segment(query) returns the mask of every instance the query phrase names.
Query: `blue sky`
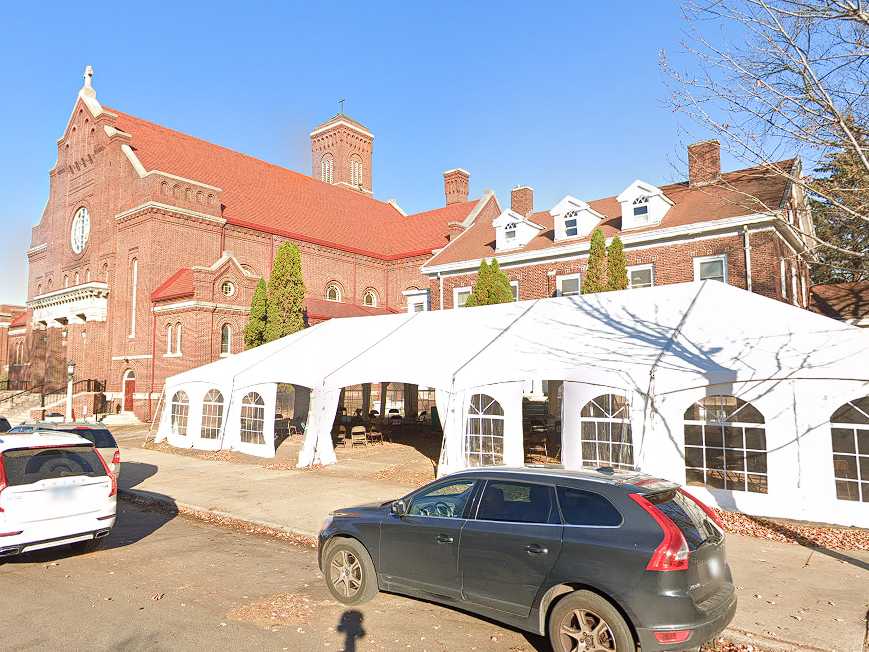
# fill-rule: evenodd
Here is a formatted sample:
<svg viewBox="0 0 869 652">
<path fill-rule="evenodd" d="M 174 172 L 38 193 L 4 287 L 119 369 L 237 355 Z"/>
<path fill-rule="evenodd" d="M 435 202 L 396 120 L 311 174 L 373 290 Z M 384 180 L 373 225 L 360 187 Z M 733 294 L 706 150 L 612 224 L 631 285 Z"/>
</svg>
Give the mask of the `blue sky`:
<svg viewBox="0 0 869 652">
<path fill-rule="evenodd" d="M 443 205 L 442 170 L 460 166 L 470 171 L 472 196 L 493 188 L 505 205 L 512 185 L 525 184 L 535 187 L 535 208 L 546 209 L 568 192 L 586 200 L 618 193 L 635 178 L 662 183 L 680 177 L 674 166 L 682 151 L 684 119 L 665 107 L 666 90 L 656 62 L 659 50 L 677 51 L 684 26 L 677 4 L 660 2 L 471 3 L 183 3 L 60 3 L 37 10 L 25 3 L 5 3 L 0 10 L 0 57 L 6 102 L 0 103 L 0 180 L 1 190 L 0 302 L 23 302 L 30 229 L 40 217 L 48 193 L 48 172 L 55 162 L 56 144 L 72 108 L 86 63 L 95 67 L 94 86 L 104 104 L 296 170 L 310 171 L 309 129 L 336 112 L 338 98 L 346 98 L 345 111 L 374 132 L 374 195 L 383 199 L 394 197 L 410 212 Z"/>
</svg>

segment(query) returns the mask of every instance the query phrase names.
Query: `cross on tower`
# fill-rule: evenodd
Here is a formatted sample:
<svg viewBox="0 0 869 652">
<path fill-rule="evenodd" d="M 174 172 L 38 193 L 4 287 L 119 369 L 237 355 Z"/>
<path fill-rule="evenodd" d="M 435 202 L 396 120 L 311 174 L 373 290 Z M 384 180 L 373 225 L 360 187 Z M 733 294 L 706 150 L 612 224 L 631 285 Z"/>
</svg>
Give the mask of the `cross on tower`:
<svg viewBox="0 0 869 652">
<path fill-rule="evenodd" d="M 342 114 L 344 113 L 344 107 L 345 99 L 339 99 L 338 104 L 339 102 L 339 113 Z"/>
<path fill-rule="evenodd" d="M 93 67 L 91 65 L 87 65 L 83 76 L 84 78 L 84 85 L 87 89 L 92 87 L 92 80 L 94 73 Z"/>
</svg>

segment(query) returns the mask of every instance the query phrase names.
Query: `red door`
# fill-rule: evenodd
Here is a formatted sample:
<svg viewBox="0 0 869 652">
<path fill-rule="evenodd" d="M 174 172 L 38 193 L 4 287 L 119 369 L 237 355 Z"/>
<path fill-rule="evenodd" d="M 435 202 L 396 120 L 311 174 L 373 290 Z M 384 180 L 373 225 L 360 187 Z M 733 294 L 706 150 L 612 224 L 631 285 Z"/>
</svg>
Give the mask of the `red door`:
<svg viewBox="0 0 869 652">
<path fill-rule="evenodd" d="M 123 387 L 124 394 L 123 411 L 133 411 L 133 394 L 135 391 L 135 377 L 129 378 L 124 378 Z"/>
</svg>

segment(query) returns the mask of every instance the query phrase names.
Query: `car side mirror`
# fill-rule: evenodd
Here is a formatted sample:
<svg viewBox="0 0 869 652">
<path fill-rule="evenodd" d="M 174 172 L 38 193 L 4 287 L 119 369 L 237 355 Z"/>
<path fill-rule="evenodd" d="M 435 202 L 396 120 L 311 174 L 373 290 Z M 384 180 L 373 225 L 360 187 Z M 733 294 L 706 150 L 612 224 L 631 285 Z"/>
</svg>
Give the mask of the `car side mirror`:
<svg viewBox="0 0 869 652">
<path fill-rule="evenodd" d="M 407 514 L 407 505 L 404 500 L 395 500 L 391 505 L 391 513 L 396 516 L 400 518 Z"/>
</svg>

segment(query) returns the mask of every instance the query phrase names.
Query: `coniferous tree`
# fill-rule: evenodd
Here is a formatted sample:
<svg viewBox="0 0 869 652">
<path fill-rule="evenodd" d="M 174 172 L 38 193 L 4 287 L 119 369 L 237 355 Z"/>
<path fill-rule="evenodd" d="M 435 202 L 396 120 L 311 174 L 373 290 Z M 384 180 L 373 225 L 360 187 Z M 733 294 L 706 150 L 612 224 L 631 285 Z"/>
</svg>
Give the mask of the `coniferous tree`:
<svg viewBox="0 0 869 652">
<path fill-rule="evenodd" d="M 604 291 L 607 289 L 607 262 L 605 238 L 601 229 L 596 228 L 592 235 L 590 246 L 590 252 L 586 274 L 582 284 L 582 293 L 586 294 Z"/>
<path fill-rule="evenodd" d="M 834 248 L 822 245 L 815 250 L 816 264 L 812 266 L 811 276 L 814 283 L 831 283 L 857 281 L 869 279 L 869 226 L 855 227 L 854 217 L 829 200 L 816 195 L 811 198 L 811 208 L 816 234 L 821 241 L 849 251 L 866 252 L 862 257 L 850 255 Z M 816 180 L 816 184 L 824 195 L 863 215 L 869 215 L 869 173 L 859 160 L 855 148 L 843 146 L 827 153 L 817 169 L 822 175 Z M 869 150 L 869 134 L 860 131 L 862 143 Z"/>
<path fill-rule="evenodd" d="M 490 275 L 490 269 L 487 262 L 484 258 L 480 264 L 476 280 L 470 295 L 465 304 L 466 307 L 470 307 L 482 305 L 488 305 L 491 284 Z"/>
<path fill-rule="evenodd" d="M 265 341 L 269 342 L 304 329 L 304 300 L 305 290 L 301 267 L 301 257 L 298 248 L 290 242 L 285 242 L 278 247 L 267 289 L 267 320 L 265 332 Z"/>
<path fill-rule="evenodd" d="M 261 278 L 258 283 L 253 296 L 248 322 L 244 331 L 244 341 L 246 349 L 251 349 L 257 347 L 265 342 L 265 333 L 267 317 L 267 287 L 265 281 Z"/>
<path fill-rule="evenodd" d="M 490 277 L 491 287 L 490 304 L 495 304 L 513 302 L 513 292 L 508 277 L 501 271 L 497 259 L 494 259 L 490 265 Z"/>
<path fill-rule="evenodd" d="M 615 235 L 607 251 L 607 290 L 622 290 L 628 288 L 627 266 L 622 242 L 618 236 Z"/>
</svg>

